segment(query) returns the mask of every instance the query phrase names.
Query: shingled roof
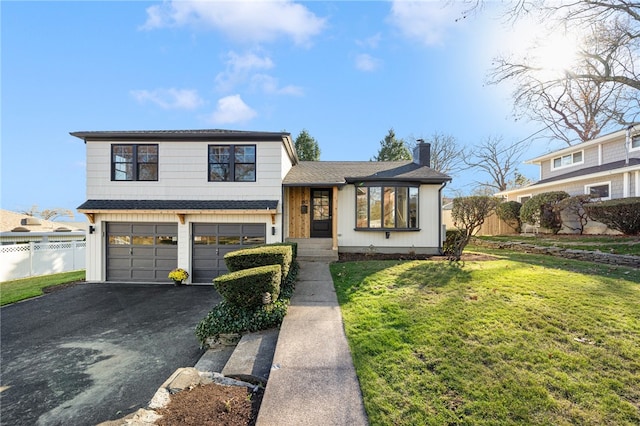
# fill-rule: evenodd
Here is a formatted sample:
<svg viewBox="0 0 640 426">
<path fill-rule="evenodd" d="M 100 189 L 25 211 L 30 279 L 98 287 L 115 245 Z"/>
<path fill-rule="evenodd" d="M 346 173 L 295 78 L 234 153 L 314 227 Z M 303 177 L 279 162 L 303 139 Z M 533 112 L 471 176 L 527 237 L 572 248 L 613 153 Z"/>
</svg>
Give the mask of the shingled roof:
<svg viewBox="0 0 640 426">
<path fill-rule="evenodd" d="M 592 174 L 610 171 L 612 171 L 626 167 L 630 167 L 640 165 L 640 158 L 630 158 L 627 164 L 624 159 L 622 160 L 601 165 L 584 168 L 560 175 L 548 178 L 538 181 L 531 185 L 532 186 L 544 184 L 567 179 L 585 176 Z"/>
<path fill-rule="evenodd" d="M 419 165 L 413 162 L 402 161 L 394 162 L 358 161 L 302 161 L 291 169 L 283 181 L 283 186 L 323 186 L 342 185 L 355 182 L 390 181 L 397 181 L 423 183 L 443 183 L 452 180 L 448 175 L 438 172 L 429 167 Z"/>
</svg>

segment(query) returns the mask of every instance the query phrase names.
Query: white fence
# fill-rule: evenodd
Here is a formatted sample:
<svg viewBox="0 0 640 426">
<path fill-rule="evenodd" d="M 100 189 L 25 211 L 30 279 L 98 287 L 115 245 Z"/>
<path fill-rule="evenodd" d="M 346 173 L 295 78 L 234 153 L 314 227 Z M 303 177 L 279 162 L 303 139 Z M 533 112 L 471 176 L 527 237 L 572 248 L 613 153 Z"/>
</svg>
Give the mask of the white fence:
<svg viewBox="0 0 640 426">
<path fill-rule="evenodd" d="M 29 277 L 85 269 L 86 261 L 86 241 L 69 241 L 67 242 L 44 242 L 9 245 L 0 246 L 0 282 Z"/>
</svg>

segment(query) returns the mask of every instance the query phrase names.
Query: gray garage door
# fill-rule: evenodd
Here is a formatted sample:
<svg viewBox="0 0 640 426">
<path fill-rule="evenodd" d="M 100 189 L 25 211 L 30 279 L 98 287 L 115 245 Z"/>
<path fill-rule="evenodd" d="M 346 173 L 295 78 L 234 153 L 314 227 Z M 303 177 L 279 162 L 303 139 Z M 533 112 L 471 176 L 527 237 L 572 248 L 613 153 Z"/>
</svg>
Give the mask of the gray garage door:
<svg viewBox="0 0 640 426">
<path fill-rule="evenodd" d="M 107 223 L 107 268 L 106 273 L 107 281 L 148 282 L 156 282 L 171 283 L 167 276 L 170 271 L 177 266 L 177 224 L 165 223 L 154 224 L 144 223 Z"/>
<path fill-rule="evenodd" d="M 265 243 L 266 235 L 266 224 L 232 224 L 194 223 L 192 231 L 193 238 L 192 257 L 192 269 L 193 273 L 192 282 L 197 283 L 211 283 L 212 279 L 227 272 L 223 257 L 227 253 L 253 245 Z"/>
</svg>

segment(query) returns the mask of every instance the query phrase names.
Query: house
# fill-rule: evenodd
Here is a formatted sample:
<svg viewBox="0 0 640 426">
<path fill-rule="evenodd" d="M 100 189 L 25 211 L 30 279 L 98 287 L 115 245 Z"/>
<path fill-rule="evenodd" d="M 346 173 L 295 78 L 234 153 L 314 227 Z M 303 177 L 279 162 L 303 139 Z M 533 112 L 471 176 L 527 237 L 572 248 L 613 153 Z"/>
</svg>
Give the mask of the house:
<svg viewBox="0 0 640 426">
<path fill-rule="evenodd" d="M 85 238 L 85 230 L 83 224 L 72 222 L 57 222 L 34 217 L 26 214 L 5 210 L 0 210 L 0 245 L 10 245 L 31 242 L 83 241 Z"/>
<path fill-rule="evenodd" d="M 440 212 L 442 190 L 451 177 L 429 169 L 430 146 L 426 143 L 417 146 L 413 162 L 309 162 L 299 161 L 289 133 L 218 130 L 176 130 L 172 131 L 102 131 L 74 132 L 70 134 L 85 141 L 87 157 L 87 201 L 77 208 L 89 218 L 90 226 L 87 241 L 87 281 L 168 282 L 167 273 L 176 266 L 188 269 L 192 283 L 210 283 L 213 278 L 225 272 L 224 254 L 248 246 L 294 239 L 302 247 L 308 242 L 323 241 L 335 257 L 338 252 L 385 252 L 439 254 L 443 235 Z"/>
<path fill-rule="evenodd" d="M 506 201 L 517 201 L 523 203 L 533 195 L 553 191 L 564 191 L 573 196 L 583 194 L 587 194 L 602 200 L 640 196 L 640 130 L 633 127 L 622 130 L 537 157 L 524 162 L 530 164 L 537 164 L 540 168 L 540 180 L 528 186 L 498 193 Z M 595 232 L 605 231 L 602 224 L 595 226 Z"/>
</svg>

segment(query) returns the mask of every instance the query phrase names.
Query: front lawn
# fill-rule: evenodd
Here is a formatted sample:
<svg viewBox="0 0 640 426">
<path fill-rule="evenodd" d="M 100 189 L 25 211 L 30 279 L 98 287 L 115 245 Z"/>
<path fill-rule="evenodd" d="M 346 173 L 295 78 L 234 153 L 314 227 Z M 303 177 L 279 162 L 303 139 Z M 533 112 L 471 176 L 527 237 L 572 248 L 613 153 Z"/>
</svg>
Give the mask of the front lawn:
<svg viewBox="0 0 640 426">
<path fill-rule="evenodd" d="M 355 365 L 360 382 L 371 425 L 447 425 L 543 424 L 554 425 L 585 424 L 635 425 L 640 423 L 640 273 L 635 270 L 527 254 L 499 252 L 497 260 L 468 262 L 459 265 L 433 261 L 379 261 L 336 263 L 331 268 Z"/>
<path fill-rule="evenodd" d="M 3 305 L 42 295 L 45 288 L 85 280 L 85 270 L 76 271 L 42 276 L 32 277 L 23 279 L 8 281 L 0 283 L 0 305 Z"/>
</svg>

